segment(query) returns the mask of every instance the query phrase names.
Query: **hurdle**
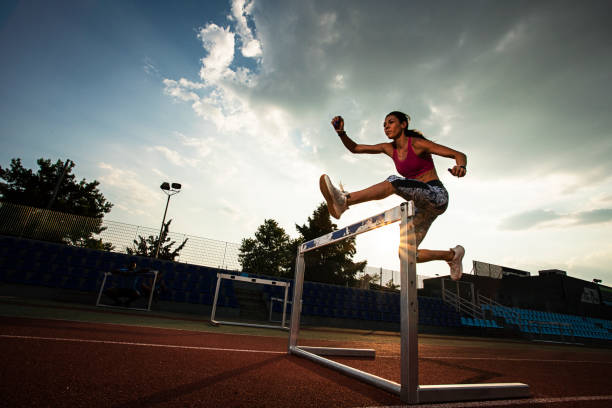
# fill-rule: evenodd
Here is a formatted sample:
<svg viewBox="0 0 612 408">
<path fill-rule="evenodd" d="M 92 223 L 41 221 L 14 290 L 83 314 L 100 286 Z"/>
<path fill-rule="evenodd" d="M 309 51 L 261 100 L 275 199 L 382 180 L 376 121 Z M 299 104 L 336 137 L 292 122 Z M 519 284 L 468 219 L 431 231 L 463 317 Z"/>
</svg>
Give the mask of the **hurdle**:
<svg viewBox="0 0 612 408">
<path fill-rule="evenodd" d="M 288 291 L 290 283 L 281 281 L 250 277 L 232 274 L 217 273 L 217 281 L 210 320 L 211 324 L 217 326 L 221 324 L 229 325 L 253 327 L 280 329 L 289 330 L 289 327 L 286 326 L 286 309 L 288 301 Z M 221 281 L 224 279 L 247 282 L 252 283 L 284 287 L 284 296 L 282 318 L 280 326 L 278 325 L 269 325 L 261 324 L 226 321 L 219 321 L 215 320 L 215 317 Z"/>
<path fill-rule="evenodd" d="M 284 318 L 283 320 L 273 320 L 273 312 L 274 302 L 284 303 L 284 299 L 275 297 L 270 297 L 269 317 L 268 321 L 270 322 L 283 323 L 283 326 L 285 326 L 284 322 Z M 287 300 L 286 303 L 288 305 L 292 305 L 292 301 Z"/>
<path fill-rule="evenodd" d="M 400 353 L 401 375 L 399 384 L 326 358 L 321 356 L 342 356 L 375 357 L 375 349 L 359 349 L 298 346 L 298 339 L 300 320 L 300 308 L 292 307 L 288 353 L 308 359 L 399 396 L 403 402 L 411 404 L 460 401 L 518 398 L 530 396 L 528 384 L 518 383 L 450 384 L 442 385 L 419 385 L 418 378 L 418 309 L 416 263 L 416 240 L 413 219 L 415 212 L 414 202 L 410 201 L 366 219 L 302 244 L 297 252 L 293 302 L 298 305 L 302 298 L 305 268 L 304 253 L 311 251 L 395 222 L 400 222 L 400 244 L 399 248 L 400 266 Z"/>
<path fill-rule="evenodd" d="M 99 290 L 96 302 L 96 307 L 104 307 L 113 308 L 134 310 L 143 311 L 151 311 L 151 307 L 157 282 L 158 276 L 159 271 L 155 270 L 148 270 L 146 271 L 138 271 L 131 275 L 127 275 L 116 272 L 109 271 L 104 273 L 104 277 Z M 142 308 L 122 306 L 112 305 L 102 303 L 102 297 L 105 285 L 109 276 L 116 275 L 114 274 L 120 275 L 134 277 L 150 274 L 153 274 L 153 281 L 146 308 Z"/>
</svg>

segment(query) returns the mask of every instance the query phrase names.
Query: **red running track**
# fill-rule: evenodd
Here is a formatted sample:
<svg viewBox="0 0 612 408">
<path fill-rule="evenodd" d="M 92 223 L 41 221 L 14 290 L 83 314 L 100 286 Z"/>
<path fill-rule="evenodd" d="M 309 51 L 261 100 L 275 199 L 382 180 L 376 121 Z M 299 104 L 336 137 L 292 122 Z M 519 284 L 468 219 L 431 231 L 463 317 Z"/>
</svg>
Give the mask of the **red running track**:
<svg viewBox="0 0 612 408">
<path fill-rule="evenodd" d="M 401 405 L 398 397 L 301 358 L 286 354 L 287 342 L 286 338 L 241 335 L 50 320 L 0 317 L 0 345 L 2 352 L 0 391 L 2 405 L 8 407 L 256 407 L 353 407 Z M 524 382 L 530 385 L 534 397 L 527 400 L 434 405 L 448 407 L 491 406 L 542 407 L 612 407 L 612 352 L 604 350 L 535 346 L 531 344 L 497 343 L 487 347 L 475 347 L 473 343 L 453 341 L 452 346 L 427 344 L 419 345 L 419 375 L 421 384 L 492 382 Z M 378 350 L 376 360 L 338 359 L 344 363 L 394 381 L 399 381 L 399 344 L 366 344 Z M 365 343 L 320 341 L 310 341 L 303 344 L 362 347 Z"/>
</svg>

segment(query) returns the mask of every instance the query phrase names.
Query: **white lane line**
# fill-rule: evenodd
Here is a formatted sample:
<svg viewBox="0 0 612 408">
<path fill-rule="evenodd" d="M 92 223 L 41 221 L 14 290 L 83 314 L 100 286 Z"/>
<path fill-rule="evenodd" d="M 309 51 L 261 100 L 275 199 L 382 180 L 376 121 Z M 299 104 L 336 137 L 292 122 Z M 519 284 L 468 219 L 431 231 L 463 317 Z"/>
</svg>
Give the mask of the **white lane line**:
<svg viewBox="0 0 612 408">
<path fill-rule="evenodd" d="M 62 341 L 69 342 L 94 343 L 102 344 L 125 345 L 132 346 L 153 347 L 170 348 L 196 350 L 217 351 L 227 351 L 252 353 L 275 354 L 287 354 L 286 351 L 254 350 L 248 349 L 215 348 L 215 347 L 187 346 L 148 343 L 128 342 L 104 340 L 84 339 L 69 338 L 47 337 L 32 336 L 12 335 L 0 334 L 0 338 L 32 340 Z"/>
<path fill-rule="evenodd" d="M 549 405 L 552 404 L 589 401 L 605 401 L 612 400 L 612 395 L 603 395 L 599 396 L 580 396 L 570 397 L 548 398 L 534 398 L 524 399 L 502 400 L 477 401 L 471 402 L 442 403 L 438 404 L 414 405 L 389 406 L 379 407 L 368 407 L 371 408 L 406 408 L 410 407 L 443 408 L 468 408 L 491 407 L 498 407 L 522 405 L 543 404 Z"/>
<path fill-rule="evenodd" d="M 32 336 L 8 335 L 1 334 L 0 338 L 28 339 L 33 340 L 63 341 L 108 344 L 153 347 L 158 347 L 199 350 L 216 351 L 228 351 L 272 354 L 286 354 L 286 351 L 257 350 L 245 349 L 218 348 L 210 347 L 172 345 L 147 343 L 125 342 L 105 340 L 82 339 Z M 572 363 L 595 364 L 612 364 L 612 362 L 606 361 L 572 360 L 538 359 L 505 358 L 491 357 L 477 357 L 435 356 L 431 357 L 425 356 L 418 357 L 424 359 L 455 360 L 472 360 L 530 362 Z M 399 358 L 399 355 L 378 355 L 377 358 Z"/>
<path fill-rule="evenodd" d="M 573 360 L 551 359 L 539 359 L 517 358 L 489 357 L 468 357 L 446 356 L 419 356 L 419 359 L 459 360 L 474 360 L 497 361 L 529 362 L 539 362 L 562 363 L 571 363 L 594 364 L 612 364 L 612 361 L 603 361 L 581 360 Z M 400 355 L 379 355 L 375 357 L 386 358 L 400 358 Z"/>
</svg>

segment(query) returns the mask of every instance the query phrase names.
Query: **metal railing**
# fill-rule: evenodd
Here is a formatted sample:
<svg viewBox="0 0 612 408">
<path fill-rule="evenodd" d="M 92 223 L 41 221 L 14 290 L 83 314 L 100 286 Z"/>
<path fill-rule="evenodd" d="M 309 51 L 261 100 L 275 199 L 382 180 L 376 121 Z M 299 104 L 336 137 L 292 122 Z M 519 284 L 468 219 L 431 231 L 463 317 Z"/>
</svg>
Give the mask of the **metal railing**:
<svg viewBox="0 0 612 408">
<path fill-rule="evenodd" d="M 442 293 L 444 301 L 455 308 L 457 312 L 463 313 L 468 315 L 474 318 L 484 319 L 484 313 L 482 309 L 477 305 L 468 300 L 462 298 L 448 289 L 443 289 Z"/>
</svg>

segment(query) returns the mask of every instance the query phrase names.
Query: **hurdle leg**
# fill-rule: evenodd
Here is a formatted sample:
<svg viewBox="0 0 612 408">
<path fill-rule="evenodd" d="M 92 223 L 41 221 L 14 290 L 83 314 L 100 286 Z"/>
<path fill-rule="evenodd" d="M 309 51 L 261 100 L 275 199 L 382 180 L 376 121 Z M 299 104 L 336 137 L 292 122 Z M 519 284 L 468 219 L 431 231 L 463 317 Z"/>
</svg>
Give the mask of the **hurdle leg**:
<svg viewBox="0 0 612 408">
<path fill-rule="evenodd" d="M 281 327 L 285 328 L 286 326 L 286 310 L 288 298 L 288 290 L 289 286 L 285 286 L 284 297 L 283 305 L 282 318 Z"/>
<path fill-rule="evenodd" d="M 220 289 L 221 277 L 217 276 L 217 281 L 215 293 L 213 302 L 213 306 L 210 320 L 213 325 L 217 325 L 217 323 L 215 320 L 216 309 L 217 305 L 219 290 Z"/>
<path fill-rule="evenodd" d="M 400 396 L 402 401 L 413 404 L 418 402 L 418 390 L 419 386 L 418 377 L 418 308 L 416 262 L 416 241 L 414 225 L 408 211 L 407 206 L 402 206 L 401 211 L 399 256 L 400 260 L 400 314 L 401 334 L 400 338 L 401 360 L 401 389 Z"/>
<path fill-rule="evenodd" d="M 154 277 L 151 289 L 150 295 L 149 295 L 147 311 L 150 311 L 154 294 L 157 281 L 158 273 L 158 271 L 151 271 L 154 273 Z"/>
<path fill-rule="evenodd" d="M 297 342 L 300 324 L 301 304 L 304 276 L 305 265 L 303 252 L 302 254 L 299 248 L 298 251 L 296 261 L 296 269 L 294 283 L 294 291 L 292 308 L 291 313 L 289 344 L 289 353 L 291 354 L 297 345 Z"/>
<path fill-rule="evenodd" d="M 103 281 L 101 285 L 99 293 L 97 298 L 96 305 L 96 306 L 100 306 L 100 302 L 104 287 L 108 276 L 109 272 L 105 272 L 104 275 Z"/>
</svg>

